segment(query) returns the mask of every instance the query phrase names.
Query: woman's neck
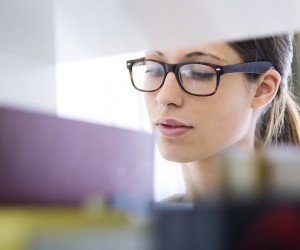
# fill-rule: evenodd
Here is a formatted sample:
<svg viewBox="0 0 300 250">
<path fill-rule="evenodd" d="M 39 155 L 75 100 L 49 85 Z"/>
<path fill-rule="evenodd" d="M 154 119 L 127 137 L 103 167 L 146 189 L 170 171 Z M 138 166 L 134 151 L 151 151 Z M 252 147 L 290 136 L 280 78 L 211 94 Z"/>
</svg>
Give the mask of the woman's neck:
<svg viewBox="0 0 300 250">
<path fill-rule="evenodd" d="M 219 157 L 212 157 L 204 161 L 198 162 L 186 163 L 182 164 L 182 171 L 185 184 L 186 193 L 184 200 L 188 202 L 194 202 L 200 200 L 213 200 L 219 197 L 221 189 L 221 177 L 219 165 Z"/>
<path fill-rule="evenodd" d="M 182 170 L 185 187 L 186 191 L 184 201 L 188 202 L 207 201 L 215 200 L 221 198 L 222 192 L 222 159 L 227 152 L 223 152 L 221 153 L 204 159 L 204 160 L 187 163 L 182 163 Z M 250 153 L 254 151 L 254 141 L 253 143 L 243 144 L 236 148 L 228 149 L 227 153 L 232 151 L 241 150 Z"/>
</svg>

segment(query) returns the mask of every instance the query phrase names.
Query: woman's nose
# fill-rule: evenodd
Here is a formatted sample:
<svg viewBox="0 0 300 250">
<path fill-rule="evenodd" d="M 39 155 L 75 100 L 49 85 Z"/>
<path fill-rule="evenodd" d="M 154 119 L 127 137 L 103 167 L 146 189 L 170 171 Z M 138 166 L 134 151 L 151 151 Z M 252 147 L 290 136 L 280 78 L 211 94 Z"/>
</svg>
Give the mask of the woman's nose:
<svg viewBox="0 0 300 250">
<path fill-rule="evenodd" d="M 158 94 L 156 95 L 156 99 L 159 104 L 165 107 L 169 106 L 170 105 L 174 105 L 179 107 L 182 106 L 183 102 L 183 91 L 178 83 L 174 73 L 171 72 L 166 76 L 164 84 L 158 91 Z"/>
</svg>

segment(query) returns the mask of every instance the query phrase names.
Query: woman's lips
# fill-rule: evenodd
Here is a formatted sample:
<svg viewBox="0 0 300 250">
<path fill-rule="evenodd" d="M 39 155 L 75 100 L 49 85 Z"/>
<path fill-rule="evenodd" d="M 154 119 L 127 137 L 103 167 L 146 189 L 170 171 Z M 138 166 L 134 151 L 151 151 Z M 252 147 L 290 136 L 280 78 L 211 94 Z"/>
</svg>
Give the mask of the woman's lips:
<svg viewBox="0 0 300 250">
<path fill-rule="evenodd" d="M 182 136 L 190 131 L 193 127 L 184 123 L 178 121 L 173 119 L 160 119 L 155 123 L 158 128 L 159 132 L 164 136 L 171 137 L 177 137 Z"/>
</svg>

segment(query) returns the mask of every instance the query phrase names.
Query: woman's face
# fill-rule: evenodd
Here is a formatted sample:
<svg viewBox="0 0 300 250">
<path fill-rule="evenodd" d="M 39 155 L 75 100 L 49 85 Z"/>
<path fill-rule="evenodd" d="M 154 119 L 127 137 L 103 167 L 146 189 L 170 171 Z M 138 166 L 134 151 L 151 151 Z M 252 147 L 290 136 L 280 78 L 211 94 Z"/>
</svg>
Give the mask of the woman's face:
<svg viewBox="0 0 300 250">
<path fill-rule="evenodd" d="M 149 93 L 145 93 L 145 100 L 152 128 L 156 136 L 157 143 L 160 151 L 165 159 L 182 163 L 189 162 L 202 161 L 221 152 L 224 149 L 234 146 L 248 146 L 253 147 L 254 141 L 254 129 L 255 121 L 251 104 L 252 99 L 255 94 L 254 88 L 254 84 L 249 84 L 242 73 L 225 74 L 221 78 L 218 90 L 214 95 L 205 97 L 199 96 L 194 96 L 184 92 L 180 87 L 175 77 L 174 73 L 169 73 L 162 88 L 155 92 Z M 223 66 L 228 65 L 241 63 L 242 61 L 238 54 L 226 43 L 221 44 L 203 45 L 189 47 L 184 49 L 160 51 L 150 51 L 146 53 L 146 58 L 158 60 L 172 64 L 186 62 L 204 62 Z"/>
</svg>

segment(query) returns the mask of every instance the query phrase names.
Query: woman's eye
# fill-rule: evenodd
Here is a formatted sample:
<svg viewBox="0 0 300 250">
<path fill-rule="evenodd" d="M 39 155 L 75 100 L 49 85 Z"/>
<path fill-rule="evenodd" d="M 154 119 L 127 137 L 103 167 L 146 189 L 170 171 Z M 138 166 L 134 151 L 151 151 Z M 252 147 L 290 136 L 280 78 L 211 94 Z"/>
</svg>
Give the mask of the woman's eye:
<svg viewBox="0 0 300 250">
<path fill-rule="evenodd" d="M 146 74 L 149 74 L 150 76 L 157 77 L 162 76 L 164 73 L 162 69 L 158 68 L 150 68 L 146 70 Z"/>
<path fill-rule="evenodd" d="M 189 70 L 187 71 L 182 72 L 182 75 L 186 78 L 190 78 L 194 80 L 201 81 L 205 81 L 213 79 L 214 75 L 213 73 L 200 72 L 198 71 Z"/>
<path fill-rule="evenodd" d="M 214 74 L 210 73 L 206 73 L 193 71 L 192 74 L 191 73 L 193 79 L 198 80 L 209 80 L 213 79 Z"/>
</svg>

